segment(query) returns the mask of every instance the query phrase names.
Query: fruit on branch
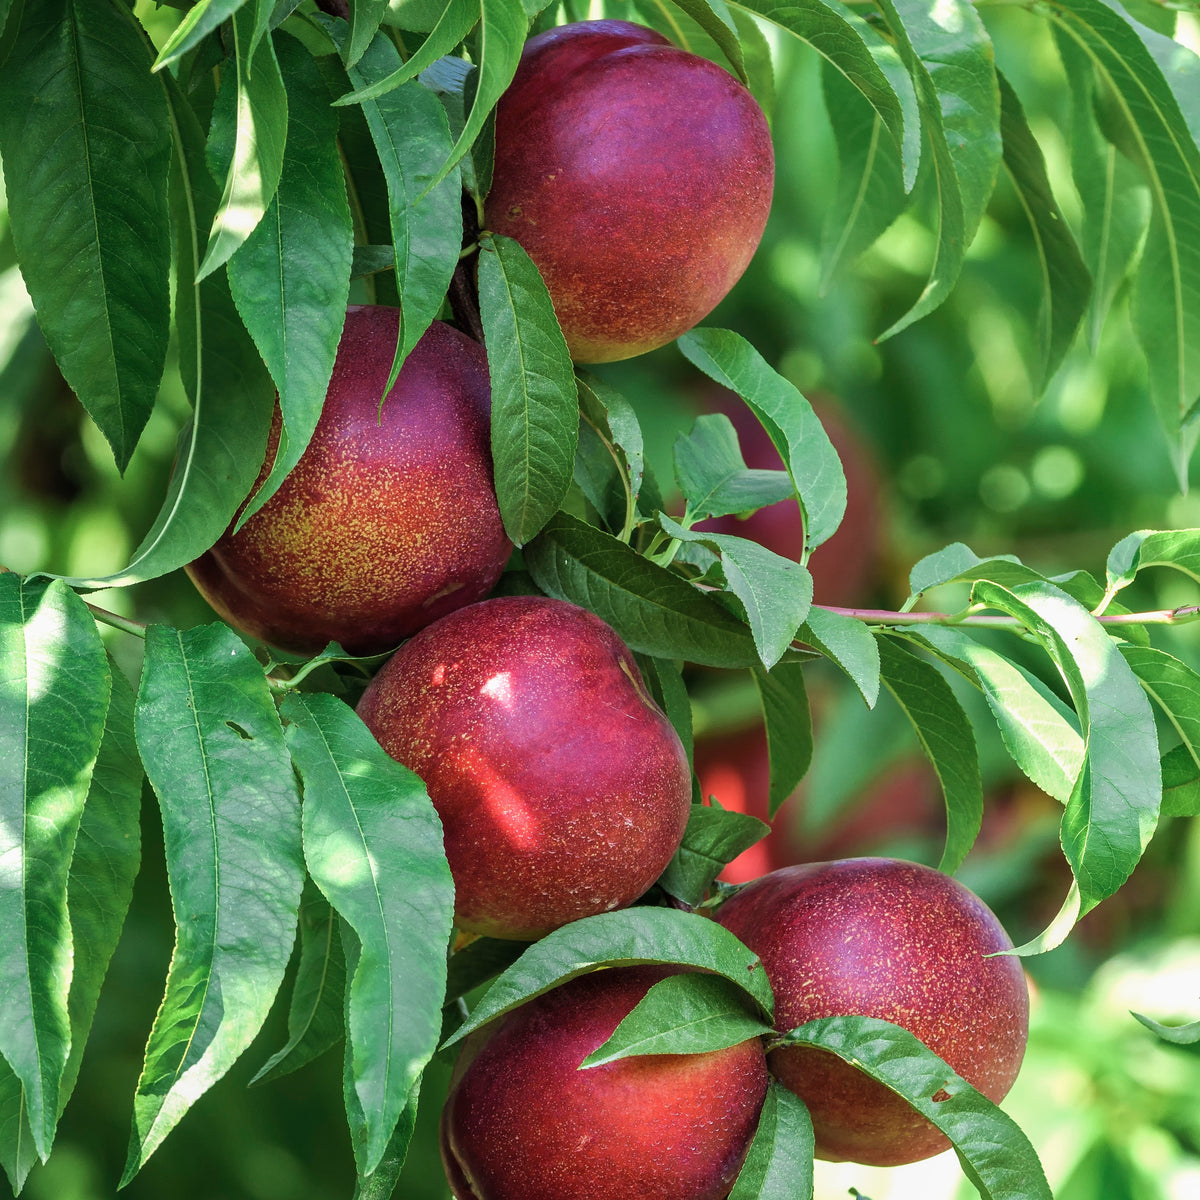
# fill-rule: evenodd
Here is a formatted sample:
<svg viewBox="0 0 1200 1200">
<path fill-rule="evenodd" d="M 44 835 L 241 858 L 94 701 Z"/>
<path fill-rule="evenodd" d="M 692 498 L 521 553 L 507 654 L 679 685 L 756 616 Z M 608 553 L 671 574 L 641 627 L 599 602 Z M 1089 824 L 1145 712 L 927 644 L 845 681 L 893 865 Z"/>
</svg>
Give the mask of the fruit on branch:
<svg viewBox="0 0 1200 1200">
<path fill-rule="evenodd" d="M 456 1200 L 719 1200 L 728 1194 L 754 1133 L 769 1079 L 759 1039 L 702 1054 L 635 1056 L 580 1070 L 579 1063 L 603 1044 L 654 982 L 672 973 L 672 968 L 632 966 L 603 969 L 578 977 L 510 1013 L 491 1034 L 466 1043 L 442 1116 L 441 1143 L 446 1169 Z"/>
<path fill-rule="evenodd" d="M 238 630 L 288 650 L 314 653 L 333 640 L 355 655 L 381 653 L 441 616 L 489 594 L 512 551 L 500 519 L 493 483 L 490 450 L 490 388 L 485 354 L 478 344 L 450 326 L 435 321 L 411 352 L 385 402 L 380 405 L 397 341 L 398 310 L 379 306 L 349 308 L 324 406 L 308 448 L 274 496 L 235 534 L 228 530 L 214 547 L 186 568 L 194 583 L 216 611 Z M 265 478 L 279 439 L 278 413 L 259 483 Z"/>
<path fill-rule="evenodd" d="M 544 597 L 518 596 L 489 599 L 441 619 L 411 639 L 380 670 L 359 701 L 358 712 L 387 752 L 422 777 L 443 822 L 447 855 L 456 887 L 456 921 L 460 928 L 490 936 L 532 939 L 575 919 L 628 905 L 655 882 L 680 844 L 690 810 L 690 775 L 686 754 L 672 725 L 650 696 L 630 651 L 610 627 L 583 608 Z"/>
<path fill-rule="evenodd" d="M 650 351 L 693 327 L 716 306 L 742 274 L 759 243 L 771 203 L 775 163 L 767 123 L 758 104 L 740 82 L 716 64 L 675 47 L 655 31 L 619 20 L 564 25 L 529 39 L 514 79 L 496 109 L 495 170 L 485 215 L 488 230 L 516 239 L 539 266 L 573 357 L 580 362 L 612 361 Z"/>
<path fill-rule="evenodd" d="M 949 876 L 926 867 L 894 859 L 864 858 L 786 867 L 747 885 L 720 908 L 717 919 L 760 956 L 776 997 L 776 1027 L 783 1032 L 822 1016 L 859 1015 L 883 1018 L 908 1029 L 993 1102 L 1000 1102 L 1015 1080 L 1024 1053 L 1028 1024 L 1028 992 L 1019 960 L 1011 956 L 988 957 L 1013 946 L 997 919 L 978 897 Z M 950 1141 L 896 1094 L 829 1052 L 809 1047 L 782 1047 L 769 1054 L 773 1074 L 805 1101 L 813 1118 L 818 1158 L 883 1166 L 914 1162 L 946 1149 Z"/>
</svg>

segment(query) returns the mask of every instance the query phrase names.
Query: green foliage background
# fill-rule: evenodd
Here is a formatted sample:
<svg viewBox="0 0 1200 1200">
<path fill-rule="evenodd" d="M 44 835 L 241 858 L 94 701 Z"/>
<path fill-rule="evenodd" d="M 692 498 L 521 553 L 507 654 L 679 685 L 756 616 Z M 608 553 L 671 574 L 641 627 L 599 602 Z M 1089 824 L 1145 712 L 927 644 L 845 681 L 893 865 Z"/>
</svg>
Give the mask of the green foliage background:
<svg viewBox="0 0 1200 1200">
<path fill-rule="evenodd" d="M 1109 319 L 1076 340 L 1043 394 L 1039 374 L 1040 260 L 1022 199 L 1004 176 L 966 253 L 958 285 L 938 309 L 883 343 L 875 341 L 919 296 L 939 249 L 928 204 L 901 218 L 857 261 L 826 278 L 822 247 L 827 214 L 839 204 L 836 141 L 814 52 L 778 38 L 773 79 L 752 75 L 759 91 L 772 90 L 779 179 L 768 235 L 744 279 L 708 323 L 747 333 L 763 356 L 808 396 L 828 396 L 876 466 L 881 499 L 879 547 L 859 604 L 892 609 L 907 596 L 910 566 L 950 542 L 965 541 L 978 555 L 1015 554 L 1047 575 L 1082 568 L 1101 576 L 1108 549 L 1132 530 L 1200 527 L 1200 499 L 1179 487 L 1179 446 L 1149 402 L 1150 370 L 1136 338 L 1128 283 L 1113 288 Z M 1200 819 L 1169 817 L 1128 886 L 1085 919 L 1067 944 L 1026 963 L 1035 985 L 1034 1028 L 1024 1074 L 1006 1107 L 1035 1138 L 1058 1200 L 1179 1200 L 1200 1191 L 1200 1051 L 1161 1042 L 1128 1015 L 1130 1008 L 1173 1023 L 1200 1016 Z M 160 505 L 188 405 L 172 368 L 123 479 L 104 438 L 81 410 L 49 354 L 17 272 L 7 218 L 0 218 L 0 562 L 12 570 L 94 578 L 122 570 Z M 329 1053 L 287 1079 L 245 1089 L 251 1075 L 287 1037 L 285 1005 L 279 1002 L 253 1047 L 199 1103 L 122 1195 L 270 1200 L 343 1195 L 355 1169 L 342 1111 L 340 1055 Z M 77 1085 L 48 1165 L 34 1169 L 25 1194 L 37 1200 L 91 1200 L 112 1195 L 123 1165 L 133 1096 L 174 941 L 159 817 L 148 789 L 142 804 L 142 866 Z M 1052 918 L 1068 880 L 1056 858 L 1057 806 L 1039 803 L 994 734 L 979 745 L 992 832 L 971 853 L 959 875 L 996 909 L 1019 944 Z M 885 698 L 869 722 L 849 682 L 819 664 L 807 681 L 826 714 L 807 783 L 807 804 L 782 810 L 803 845 L 816 845 L 870 790 L 920 756 L 900 709 Z M 1021 98 L 1068 222 L 1081 227 L 1090 201 L 1071 182 L 1071 113 L 1059 58 L 1044 20 L 1020 6 L 980 6 L 1001 66 Z M 670 446 L 709 398 L 695 370 L 671 347 L 597 372 L 634 401 L 660 479 L 670 479 Z M 817 1196 L 845 1195 L 853 1185 L 875 1199 L 973 1195 L 952 1159 L 884 1174 L 853 1167 L 821 1167 Z M 131 587 L 93 594 L 92 601 L 138 620 L 189 628 L 213 615 L 180 572 Z M 427 1073 L 415 1138 L 397 1194 L 416 1200 L 445 1198 L 434 1126 L 449 1066 L 438 1059 Z M 695 678 L 698 736 L 739 728 L 751 712 L 744 688 L 716 675 Z M 1174 571 L 1142 575 L 1122 598 L 1133 609 L 1196 604 L 1195 580 Z M 919 823 L 845 852 L 893 852 L 937 864 L 942 831 Z M 1200 625 L 1165 631 L 1157 643 L 1200 670 Z M 142 646 L 136 639 L 105 629 L 105 645 L 128 676 L 136 679 Z M 136 13 L 162 45 L 179 16 L 139 0 Z M 1126 7 L 1155 28 L 1175 11 L 1141 0 Z M 1176 36 L 1200 47 L 1200 16 L 1185 7 Z M 958 696 L 974 717 L 983 701 L 963 687 Z M 666 11 L 642 4 L 640 19 L 666 21 Z"/>
</svg>

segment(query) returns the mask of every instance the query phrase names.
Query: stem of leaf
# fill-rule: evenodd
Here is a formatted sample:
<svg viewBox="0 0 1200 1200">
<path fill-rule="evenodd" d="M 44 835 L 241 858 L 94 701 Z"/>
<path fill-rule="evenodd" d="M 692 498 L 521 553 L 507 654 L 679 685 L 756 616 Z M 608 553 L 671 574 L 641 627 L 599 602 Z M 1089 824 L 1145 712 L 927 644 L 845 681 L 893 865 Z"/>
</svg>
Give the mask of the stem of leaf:
<svg viewBox="0 0 1200 1200">
<path fill-rule="evenodd" d="M 146 624 L 122 616 L 85 601 L 93 616 L 98 622 L 140 638 L 144 640 L 146 633 Z"/>
</svg>

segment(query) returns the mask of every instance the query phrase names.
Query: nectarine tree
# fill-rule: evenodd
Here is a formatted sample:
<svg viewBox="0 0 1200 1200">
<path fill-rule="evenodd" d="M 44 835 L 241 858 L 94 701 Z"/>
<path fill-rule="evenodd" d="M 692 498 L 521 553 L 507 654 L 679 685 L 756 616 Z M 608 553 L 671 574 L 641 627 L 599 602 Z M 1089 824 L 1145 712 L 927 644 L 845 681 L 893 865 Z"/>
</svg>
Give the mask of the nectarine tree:
<svg viewBox="0 0 1200 1200">
<path fill-rule="evenodd" d="M 801 388 L 815 353 L 785 354 L 800 288 L 854 279 L 862 354 L 887 355 L 890 387 L 921 357 L 904 355 L 991 275 L 1002 214 L 1021 213 L 1025 258 L 1008 341 L 977 319 L 963 370 L 921 380 L 957 453 L 961 394 L 976 371 L 1045 389 L 1088 327 L 1094 345 L 1115 327 L 1143 357 L 1136 392 L 1185 484 L 1200 392 L 1200 158 L 1195 15 L 1172 6 L 1062 0 L 991 7 L 962 0 L 735 0 L 554 0 L 0 0 L 1 301 L 0 428 L 14 449 L 1 483 L 0 792 L 0 1162 L 15 1193 L 54 1170 L 56 1134 L 75 1086 L 117 1077 L 83 1055 L 134 891 L 163 876 L 162 901 L 130 939 L 174 923 L 170 967 L 138 956 L 133 995 L 163 997 L 137 1030 L 141 1075 L 107 1100 L 131 1126 L 125 1165 L 104 1163 L 129 1196 L 184 1193 L 154 1176 L 180 1138 L 159 1149 L 208 1089 L 253 1059 L 260 1084 L 307 1066 L 340 1044 L 345 1188 L 366 1199 L 391 1195 L 411 1146 L 431 1145 L 440 1074 L 463 1044 L 443 1123 L 446 1172 L 458 1197 L 760 1199 L 810 1194 L 816 1154 L 898 1163 L 952 1144 L 974 1186 L 996 1200 L 1050 1195 L 1033 1144 L 996 1104 L 1018 1060 L 1022 969 L 1128 881 L 1164 818 L 1200 816 L 1200 678 L 1187 644 L 1162 640 L 1200 612 L 1191 590 L 1159 604 L 1145 573 L 1161 566 L 1200 578 L 1200 529 L 1143 529 L 1141 494 L 1100 574 L 1001 544 L 850 546 L 869 597 L 813 590 L 813 552 L 834 556 L 854 480 Z M 833 896 L 807 965 L 860 929 L 879 995 L 809 1005 L 775 916 L 739 922 L 771 882 L 734 894 L 717 876 L 770 826 L 701 792 L 692 769 L 698 697 L 717 677 L 753 704 L 767 741 L 767 819 L 804 779 L 814 753 L 808 686 L 852 692 L 874 732 L 891 712 L 928 757 L 946 800 L 940 861 L 895 867 L 924 899 L 917 964 L 891 978 L 915 900 L 852 924 L 855 869 L 797 868 Z M 955 881 L 985 817 L 979 736 L 1062 808 L 1059 911 L 1020 911 L 1014 949 Z M 824 1088 L 792 1087 L 794 1055 L 865 1071 L 899 1131 L 884 1152 L 860 1129 L 834 1144 Z M 71 472 L 85 459 L 113 498 L 106 526 L 64 514 L 62 539 L 12 537 L 17 487 L 89 504 Z M 791 539 L 781 554 L 739 517 L 787 504 Z M 89 420 L 69 447 L 54 440 L 68 392 Z M 249 1052 L 278 1002 L 288 1008 L 282 1047 Z M 671 416 L 715 384 L 735 410 Z M 858 422 L 881 453 L 922 431 Z M 925 452 L 900 481 L 913 496 L 940 465 Z M 1001 387 L 984 439 L 1012 415 Z M 870 731 L 842 749 L 849 760 L 870 757 Z M 822 196 L 815 239 L 795 229 Z M 958 1006 L 924 1021 L 930 991 Z M 801 133 L 775 149 L 771 121 Z M 824 345 L 843 346 L 843 306 Z M 1094 404 L 1076 430 L 1107 419 Z"/>
</svg>

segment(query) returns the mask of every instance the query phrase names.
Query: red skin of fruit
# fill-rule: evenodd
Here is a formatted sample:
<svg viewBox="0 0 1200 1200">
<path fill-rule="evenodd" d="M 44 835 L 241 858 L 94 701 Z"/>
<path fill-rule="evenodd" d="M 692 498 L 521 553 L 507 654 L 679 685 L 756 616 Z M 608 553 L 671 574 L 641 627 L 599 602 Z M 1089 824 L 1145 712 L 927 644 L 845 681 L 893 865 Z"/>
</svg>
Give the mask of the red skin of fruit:
<svg viewBox="0 0 1200 1200">
<path fill-rule="evenodd" d="M 1024 1053 L 1028 1026 L 1028 991 L 1017 957 L 984 957 L 1013 945 L 993 914 L 973 893 L 946 875 L 923 866 L 894 859 L 863 858 L 801 865 L 778 870 L 747 886 L 723 905 L 716 918 L 761 957 L 776 998 L 776 1027 L 784 1032 L 818 1017 L 860 1014 L 885 1019 L 908 1029 L 993 1102 L 1000 1102 L 1015 1080 Z M 775 1076 L 805 1101 L 813 1118 L 818 1158 L 883 1166 L 911 1163 L 946 1149 L 950 1141 L 894 1093 L 828 1052 L 804 1046 L 773 1050 L 768 1060 Z"/>
<path fill-rule="evenodd" d="M 568 24 L 530 38 L 515 77 L 497 107 L 494 180 L 487 202 L 487 229 L 516 239 L 539 266 L 573 357 L 580 362 L 613 361 L 646 352 L 690 329 L 712 310 L 743 273 L 762 236 L 771 202 L 775 164 L 768 126 L 756 101 L 734 77 L 714 63 L 679 49 L 650 29 L 619 20 Z"/>
<path fill-rule="evenodd" d="M 662 872 L 681 841 L 690 809 L 690 774 L 685 751 L 669 721 L 650 696 L 628 648 L 606 623 L 579 607 L 543 597 L 496 597 L 447 616 L 408 641 L 382 668 L 359 701 L 358 712 L 387 752 L 421 776 L 443 821 L 446 851 L 456 887 L 456 922 L 462 929 L 497 937 L 531 939 L 581 917 L 626 906 L 646 891 Z"/>
<path fill-rule="evenodd" d="M 512 551 L 500 519 L 493 483 L 490 450 L 490 390 L 485 353 L 477 343 L 446 324 L 435 322 L 412 350 L 380 412 L 379 405 L 397 340 L 398 310 L 379 306 L 349 308 L 324 407 L 308 448 L 274 496 L 234 535 L 228 530 L 213 548 L 186 568 L 198 589 L 222 617 L 241 631 L 288 650 L 312 654 L 334 640 L 353 654 L 379 654 L 443 615 L 489 594 Z M 266 460 L 272 461 L 279 432 L 275 429 Z"/>
<path fill-rule="evenodd" d="M 761 1042 L 756 1038 L 726 1049 L 699 1054 L 638 1056 L 579 1071 L 579 1063 L 603 1043 L 654 982 L 672 973 L 671 969 L 635 966 L 605 969 L 576 978 L 514 1011 L 478 1051 L 451 1090 L 442 1117 L 442 1153 L 456 1200 L 722 1200 L 731 1188 L 754 1133 L 769 1080 Z"/>
</svg>

